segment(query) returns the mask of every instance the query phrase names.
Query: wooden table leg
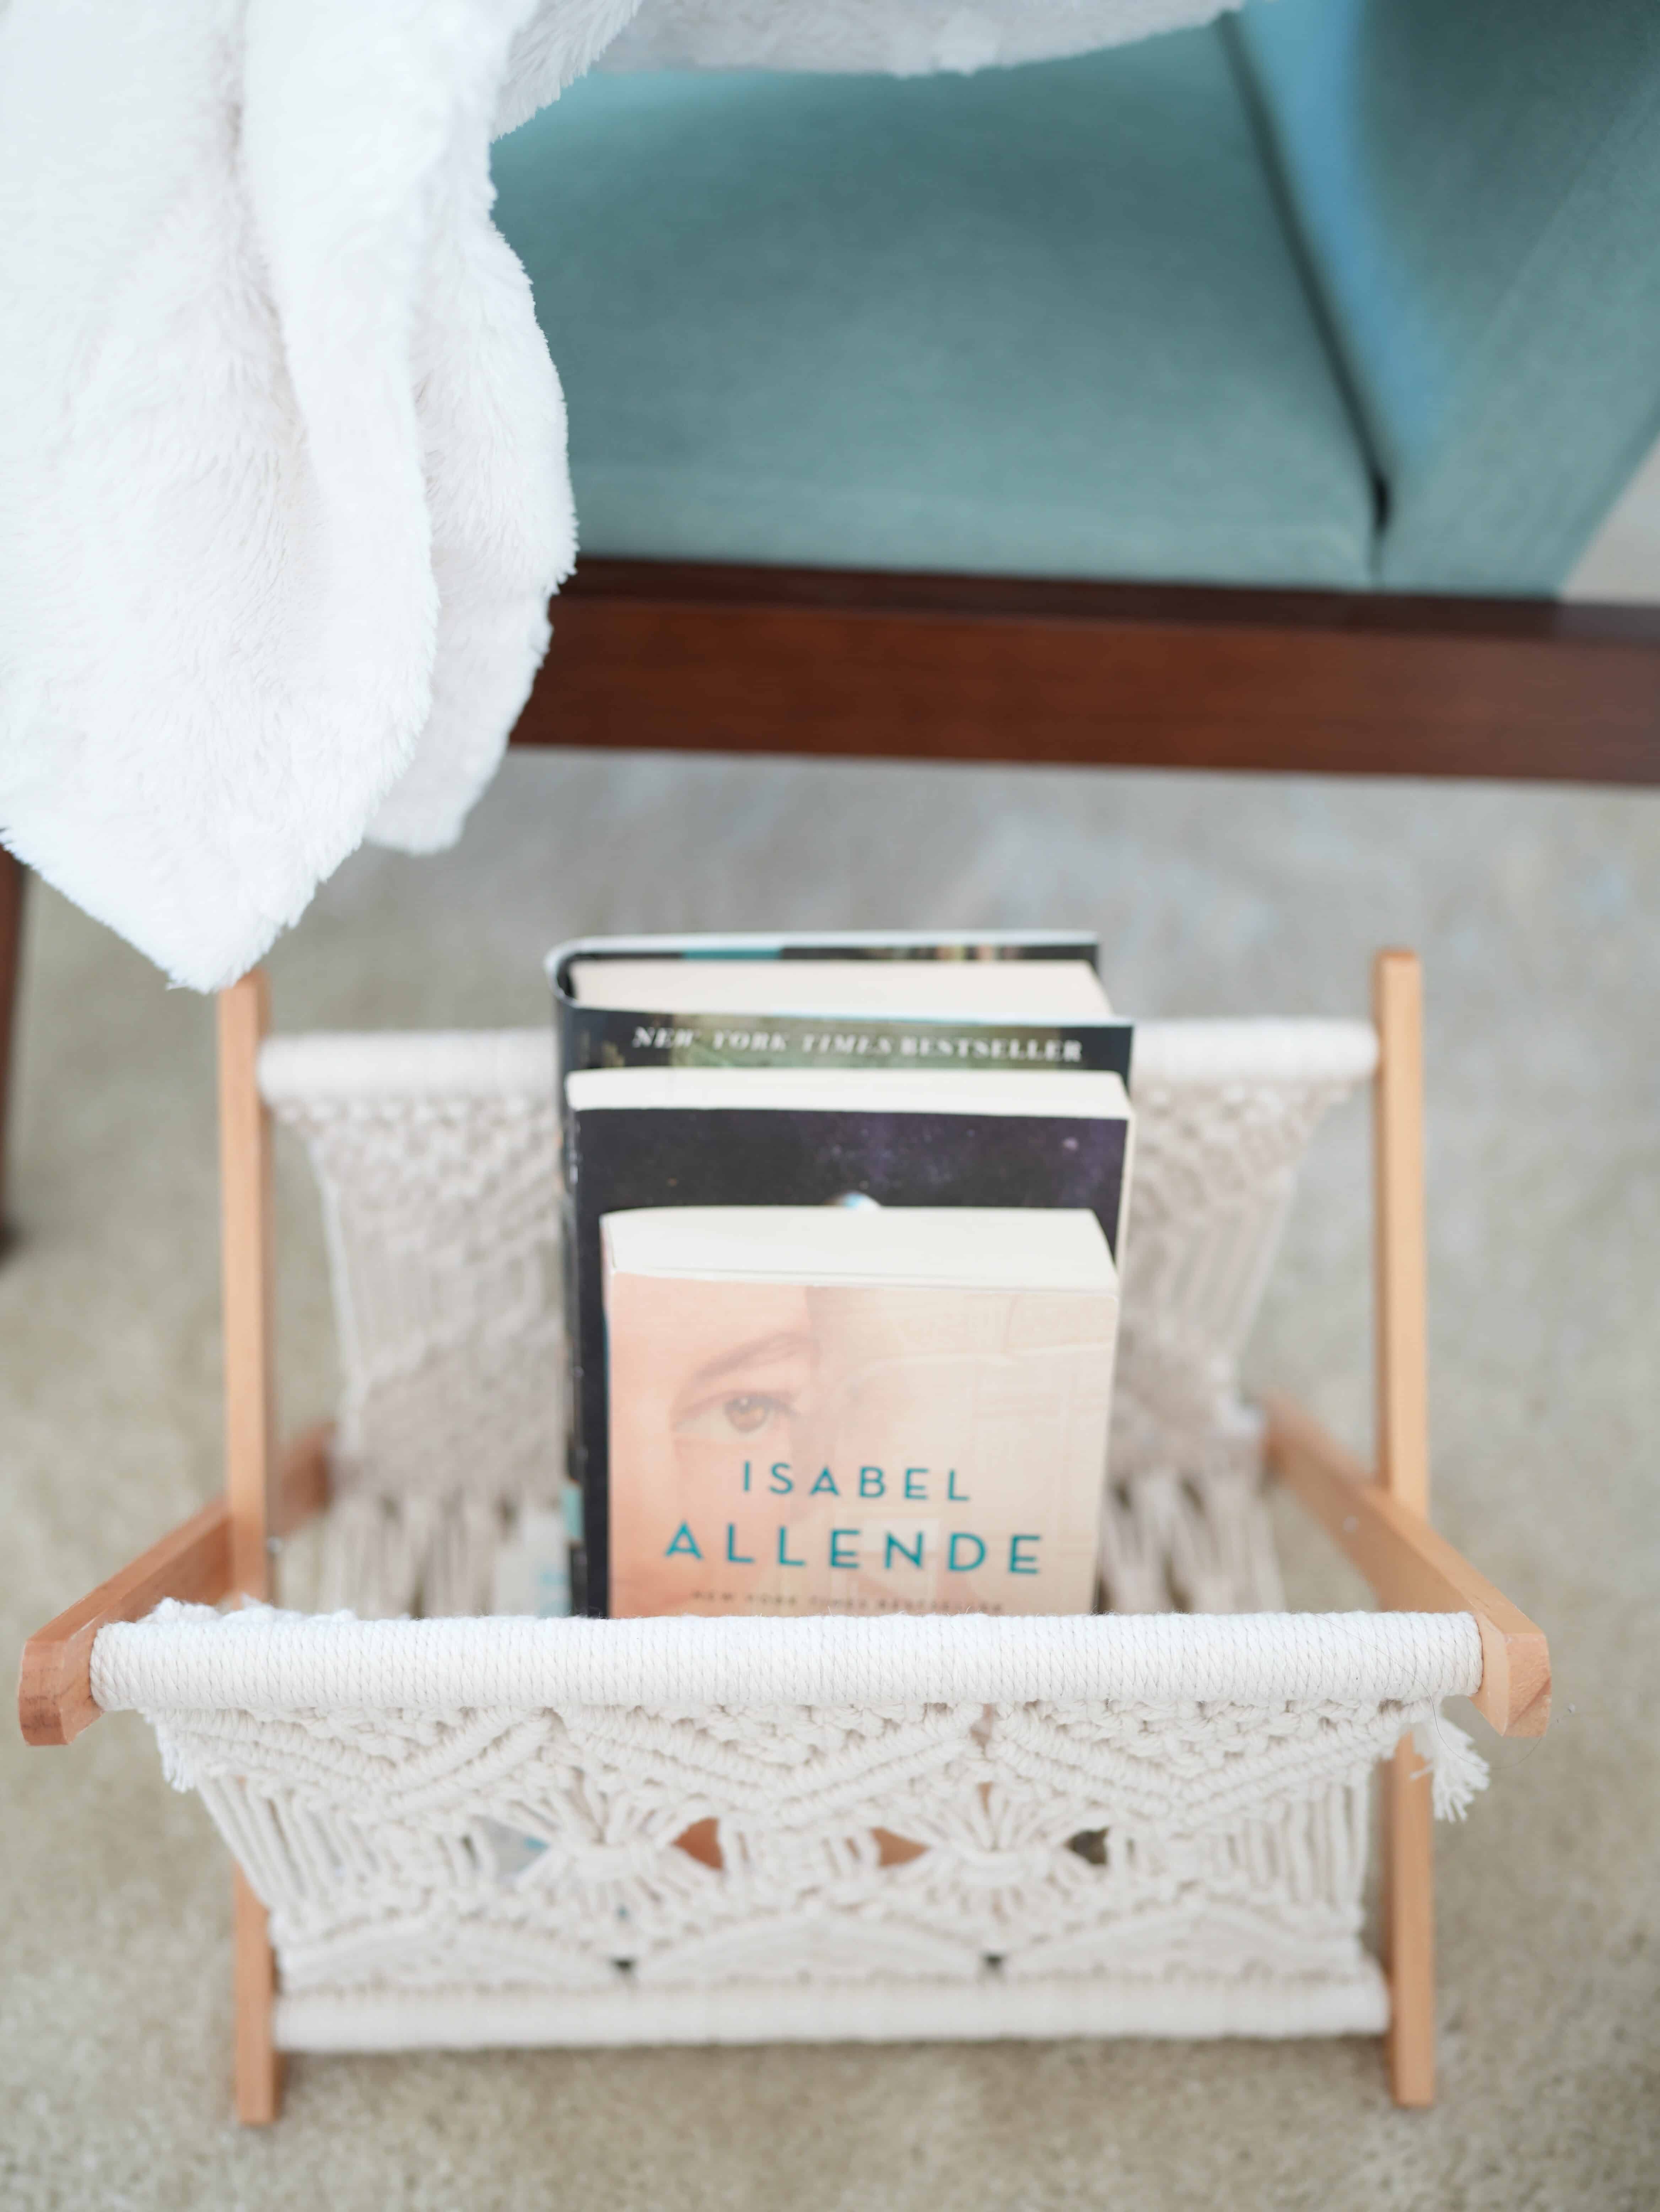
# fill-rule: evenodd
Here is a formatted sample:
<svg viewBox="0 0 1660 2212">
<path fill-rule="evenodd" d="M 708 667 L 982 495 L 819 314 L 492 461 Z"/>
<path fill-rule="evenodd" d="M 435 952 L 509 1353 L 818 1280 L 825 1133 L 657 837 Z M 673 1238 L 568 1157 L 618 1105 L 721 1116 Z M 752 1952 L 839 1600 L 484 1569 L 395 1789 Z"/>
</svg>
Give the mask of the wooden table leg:
<svg viewBox="0 0 1660 2212">
<path fill-rule="evenodd" d="M 10 852 L 0 847 L 0 1252 L 8 1242 L 8 1139 L 15 1037 L 17 1017 L 27 870 Z"/>
</svg>

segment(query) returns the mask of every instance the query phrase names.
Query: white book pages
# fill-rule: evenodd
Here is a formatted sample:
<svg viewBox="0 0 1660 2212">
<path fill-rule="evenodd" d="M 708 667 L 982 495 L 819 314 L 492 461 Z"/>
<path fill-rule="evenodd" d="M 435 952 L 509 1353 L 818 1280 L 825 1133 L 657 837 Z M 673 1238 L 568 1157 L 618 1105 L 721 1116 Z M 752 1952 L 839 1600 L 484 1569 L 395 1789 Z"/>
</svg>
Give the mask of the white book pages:
<svg viewBox="0 0 1660 2212">
<path fill-rule="evenodd" d="M 955 1018 L 1036 1024 L 1110 1018 L 1111 1010 L 1099 977 L 1087 962 L 1069 960 L 956 961 L 869 959 L 850 961 L 735 957 L 674 958 L 574 959 L 567 970 L 573 997 L 585 1005 L 624 1011 L 675 1012 Z"/>
<path fill-rule="evenodd" d="M 758 1280 L 785 1277 L 850 1284 L 905 1281 L 970 1288 L 1111 1291 L 1116 1284 L 1112 1259 L 1099 1221 L 1088 1210 L 1067 1208 L 887 1207 L 869 1201 L 852 1206 L 693 1206 L 640 1209 L 603 1216 L 601 1226 L 607 1267 L 645 1275 Z"/>
<path fill-rule="evenodd" d="M 607 1109 L 862 1110 L 1094 1120 L 1129 1119 L 1129 1100 L 1121 1079 L 1114 1073 L 1069 1072 L 1061 1082 L 1051 1072 L 993 1069 L 961 1073 L 953 1070 L 655 1067 L 583 1070 L 566 1077 L 567 1106 L 579 1113 Z"/>
</svg>

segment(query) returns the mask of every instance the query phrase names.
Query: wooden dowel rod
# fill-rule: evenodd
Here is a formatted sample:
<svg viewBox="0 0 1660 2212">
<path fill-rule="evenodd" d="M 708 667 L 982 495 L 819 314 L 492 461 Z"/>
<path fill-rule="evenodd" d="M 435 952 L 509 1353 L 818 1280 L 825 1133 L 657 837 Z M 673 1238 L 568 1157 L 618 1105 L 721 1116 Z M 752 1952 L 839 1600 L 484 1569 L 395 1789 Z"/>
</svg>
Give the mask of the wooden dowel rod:
<svg viewBox="0 0 1660 2212">
<path fill-rule="evenodd" d="M 1421 973 L 1415 954 L 1388 950 L 1378 955 L 1373 969 L 1373 1007 L 1380 1048 L 1374 1092 L 1376 1411 L 1378 1479 L 1392 1497 L 1427 1518 L 1429 1511 L 1427 1410 L 1427 1267 L 1425 1242 Z"/>
<path fill-rule="evenodd" d="M 1427 1264 L 1424 1200 L 1422 988 L 1419 960 L 1409 951 L 1384 951 L 1374 961 L 1372 994 L 1379 1048 L 1373 1107 L 1376 1427 L 1379 1483 L 1388 1498 L 1427 1522 L 1429 1510 L 1427 1415 Z M 1383 1893 L 1385 1960 L 1392 2001 L 1388 2049 L 1391 2087 L 1396 2103 L 1420 2107 L 1433 2102 L 1435 2069 L 1433 1922 L 1433 1843 L 1428 1780 L 1409 1740 L 1398 1746 L 1384 1782 Z"/>
<path fill-rule="evenodd" d="M 268 1025 L 268 994 L 264 975 L 257 969 L 218 995 L 227 1503 L 230 1522 L 232 1589 L 245 1599 L 264 1600 L 268 1594 L 275 1459 L 273 1170 L 270 1117 L 258 1090 L 257 1060 Z M 282 2074 L 272 2037 L 276 1971 L 265 1909 L 239 1868 L 235 1869 L 233 1973 L 235 2101 L 239 2119 L 246 2125 L 268 2124 L 276 2118 Z"/>
<path fill-rule="evenodd" d="M 275 1959 L 269 1939 L 267 1911 L 239 1864 L 233 1868 L 234 2095 L 238 2119 L 243 2125 L 269 2125 L 279 2117 L 282 2085 L 282 2058 L 274 2044 Z"/>
<path fill-rule="evenodd" d="M 227 1501 L 231 1518 L 232 1589 L 247 1598 L 264 1600 L 268 1592 L 271 1480 L 275 1461 L 273 1333 L 272 1157 L 270 1116 L 257 1089 L 257 1057 L 269 1021 L 264 975 L 256 969 L 219 994 L 218 1006 Z"/>
<path fill-rule="evenodd" d="M 1403 1740 L 1383 1770 L 1384 1878 L 1383 1904 L 1384 1962 L 1392 1997 L 1387 2054 L 1392 2097 L 1399 2106 L 1422 2108 L 1434 2104 L 1436 2086 L 1433 1784 L 1424 1760 L 1409 1737 Z"/>
</svg>

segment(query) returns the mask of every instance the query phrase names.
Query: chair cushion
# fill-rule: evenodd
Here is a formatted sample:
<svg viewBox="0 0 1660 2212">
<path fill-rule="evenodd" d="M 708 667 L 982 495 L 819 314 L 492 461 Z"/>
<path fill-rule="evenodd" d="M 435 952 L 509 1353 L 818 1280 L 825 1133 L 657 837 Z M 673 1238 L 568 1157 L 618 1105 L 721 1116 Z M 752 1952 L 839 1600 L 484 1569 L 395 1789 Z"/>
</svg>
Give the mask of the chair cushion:
<svg viewBox="0 0 1660 2212">
<path fill-rule="evenodd" d="M 756 74 L 591 76 L 495 148 L 499 223 L 524 262 L 570 405 L 572 461 L 584 550 L 595 554 L 927 570 L 1327 584 L 1365 581 L 1373 522 L 1372 480 L 1267 183 L 1226 47 L 1207 29 L 1076 61 L 916 80 Z"/>
<path fill-rule="evenodd" d="M 1660 429 L 1660 8 L 1647 0 L 1271 0 L 1239 17 L 1239 42 L 1261 94 L 1293 206 L 1389 490 L 1379 573 L 1392 586 L 1490 591 L 1554 590 Z"/>
</svg>

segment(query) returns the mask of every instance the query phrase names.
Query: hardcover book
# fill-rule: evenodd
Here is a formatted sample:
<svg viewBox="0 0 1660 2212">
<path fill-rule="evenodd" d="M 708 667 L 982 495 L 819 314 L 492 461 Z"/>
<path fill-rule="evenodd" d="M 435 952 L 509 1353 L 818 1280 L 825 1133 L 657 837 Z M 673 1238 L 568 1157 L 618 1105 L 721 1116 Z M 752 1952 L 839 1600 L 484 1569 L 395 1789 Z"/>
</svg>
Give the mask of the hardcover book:
<svg viewBox="0 0 1660 2212">
<path fill-rule="evenodd" d="M 844 935 L 839 937 L 598 939 L 568 943 L 549 955 L 562 1068 L 566 1073 L 595 1067 L 846 1066 L 904 1070 L 935 1066 L 1023 1066 L 1114 1073 L 1129 1085 L 1133 1025 L 1112 1014 L 1095 970 L 1095 941 L 1070 933 L 1016 932 L 991 936 Z"/>
<path fill-rule="evenodd" d="M 1092 1605 L 1118 1308 L 1116 1274 L 1100 1222 L 1087 1211 L 863 1207 L 655 1208 L 609 1215 L 601 1222 L 609 1394 L 610 1610 L 613 1614 L 1083 1611 Z"/>
</svg>

